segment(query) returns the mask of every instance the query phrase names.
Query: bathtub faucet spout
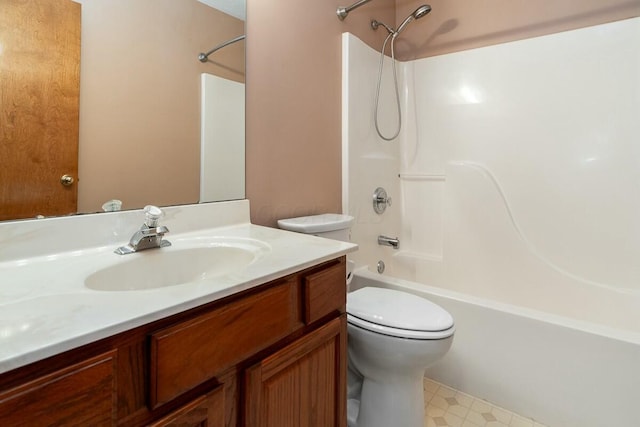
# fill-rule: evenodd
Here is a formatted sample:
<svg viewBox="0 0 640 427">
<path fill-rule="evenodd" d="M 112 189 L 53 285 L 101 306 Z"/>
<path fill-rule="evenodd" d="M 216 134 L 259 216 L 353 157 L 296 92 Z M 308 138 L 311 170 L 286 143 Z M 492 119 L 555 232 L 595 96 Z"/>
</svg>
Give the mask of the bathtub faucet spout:
<svg viewBox="0 0 640 427">
<path fill-rule="evenodd" d="M 393 248 L 394 249 L 399 249 L 399 245 L 400 243 L 398 238 L 393 238 L 382 235 L 381 235 L 379 236 L 378 237 L 378 244 L 384 246 L 389 246 Z"/>
</svg>

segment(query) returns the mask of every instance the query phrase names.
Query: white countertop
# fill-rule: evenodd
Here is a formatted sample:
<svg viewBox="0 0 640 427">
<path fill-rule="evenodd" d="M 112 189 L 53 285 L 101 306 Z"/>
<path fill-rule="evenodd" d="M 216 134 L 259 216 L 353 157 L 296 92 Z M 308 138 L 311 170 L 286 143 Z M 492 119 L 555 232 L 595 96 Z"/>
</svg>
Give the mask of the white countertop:
<svg viewBox="0 0 640 427">
<path fill-rule="evenodd" d="M 145 255 L 144 252 L 123 256 L 112 253 L 118 244 L 86 246 L 61 252 L 34 250 L 37 256 L 6 259 L 8 237 L 19 237 L 25 242 L 24 235 L 33 235 L 34 222 L 13 223 L 10 228 L 0 226 L 0 373 L 5 372 L 77 347 L 160 319 L 265 283 L 275 279 L 356 250 L 357 245 L 253 225 L 248 222 L 248 203 L 240 209 L 246 211 L 238 222 L 227 220 L 220 227 L 210 226 L 216 221 L 208 221 L 209 228 L 185 227 L 186 233 L 168 233 L 166 238 L 172 242 L 172 247 L 147 251 L 177 250 L 196 241 L 207 243 L 207 239 L 241 242 L 258 242 L 261 249 L 252 263 L 238 271 L 217 277 L 200 279 L 189 283 L 149 290 L 105 291 L 88 289 L 84 284 L 85 278 L 92 273 L 119 262 Z M 169 226 L 171 230 L 180 230 L 181 221 L 175 220 Z M 53 230 L 52 235 L 64 234 L 64 230 Z M 65 219 L 67 226 L 76 226 L 72 220 Z M 41 230 L 43 223 L 36 223 Z"/>
</svg>

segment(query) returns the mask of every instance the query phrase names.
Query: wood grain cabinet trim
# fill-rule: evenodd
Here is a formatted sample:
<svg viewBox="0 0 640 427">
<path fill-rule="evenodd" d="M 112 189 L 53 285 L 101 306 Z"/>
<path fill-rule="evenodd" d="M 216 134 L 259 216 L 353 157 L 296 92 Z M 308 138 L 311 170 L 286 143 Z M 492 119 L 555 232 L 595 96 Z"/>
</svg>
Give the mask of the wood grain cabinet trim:
<svg viewBox="0 0 640 427">
<path fill-rule="evenodd" d="M 200 317 L 166 328 L 151 335 L 150 388 L 150 407 L 155 408 L 219 374 L 226 369 L 240 362 L 282 339 L 301 326 L 299 310 L 299 295 L 297 281 L 292 277 L 280 284 L 231 303 Z"/>
<path fill-rule="evenodd" d="M 309 324 L 316 321 L 334 311 L 344 312 L 346 304 L 346 263 L 344 257 L 339 263 L 313 274 L 308 275 L 303 278 L 303 284 L 305 303 L 305 323 Z"/>
<path fill-rule="evenodd" d="M 114 350 L 35 379 L 10 390 L 0 393 L 0 426 L 32 426 L 37 425 L 48 426 L 53 425 L 76 426 L 115 426 L 117 419 L 116 369 L 117 351 Z"/>
<path fill-rule="evenodd" d="M 224 386 L 220 386 L 211 392 L 194 400 L 165 417 L 149 425 L 148 427 L 225 427 L 225 413 L 224 390 Z"/>
</svg>

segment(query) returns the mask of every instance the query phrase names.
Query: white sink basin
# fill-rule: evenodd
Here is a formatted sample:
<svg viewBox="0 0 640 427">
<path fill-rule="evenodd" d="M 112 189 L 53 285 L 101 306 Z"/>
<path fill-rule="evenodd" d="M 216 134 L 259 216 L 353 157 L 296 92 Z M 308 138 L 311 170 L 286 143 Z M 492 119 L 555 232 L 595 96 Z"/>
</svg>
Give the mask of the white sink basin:
<svg viewBox="0 0 640 427">
<path fill-rule="evenodd" d="M 255 261 L 266 249 L 263 245 L 241 244 L 213 244 L 199 247 L 179 248 L 175 243 L 171 248 L 152 249 L 133 254 L 121 256 L 123 261 L 100 270 L 88 276 L 84 282 L 86 287 L 94 290 L 105 291 L 134 291 L 155 289 L 184 284 L 218 277 L 238 272 Z"/>
</svg>

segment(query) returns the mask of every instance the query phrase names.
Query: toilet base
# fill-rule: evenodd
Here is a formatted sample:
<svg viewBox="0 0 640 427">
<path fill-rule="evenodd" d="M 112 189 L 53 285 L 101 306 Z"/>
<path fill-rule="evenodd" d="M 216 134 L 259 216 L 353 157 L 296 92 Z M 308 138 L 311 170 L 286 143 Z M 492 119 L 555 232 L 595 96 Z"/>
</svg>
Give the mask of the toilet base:
<svg viewBox="0 0 640 427">
<path fill-rule="evenodd" d="M 360 399 L 362 388 L 363 378 L 361 374 L 354 368 L 353 363 L 349 357 L 347 372 L 347 427 L 357 427 L 357 421 L 360 405 Z"/>
<path fill-rule="evenodd" d="M 392 383 L 382 383 L 369 379 L 364 379 L 362 385 L 362 392 L 355 427 L 387 427 L 391 426 L 420 427 L 424 426 L 424 397 L 422 377 L 407 378 L 402 381 L 396 381 Z"/>
<path fill-rule="evenodd" d="M 349 399 L 347 402 L 347 427 L 357 427 L 357 420 L 359 412 L 360 401 L 356 399 Z"/>
</svg>

